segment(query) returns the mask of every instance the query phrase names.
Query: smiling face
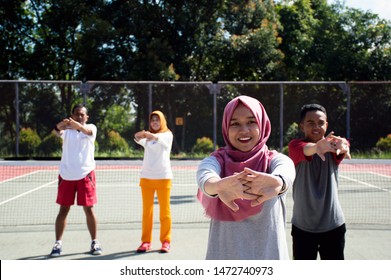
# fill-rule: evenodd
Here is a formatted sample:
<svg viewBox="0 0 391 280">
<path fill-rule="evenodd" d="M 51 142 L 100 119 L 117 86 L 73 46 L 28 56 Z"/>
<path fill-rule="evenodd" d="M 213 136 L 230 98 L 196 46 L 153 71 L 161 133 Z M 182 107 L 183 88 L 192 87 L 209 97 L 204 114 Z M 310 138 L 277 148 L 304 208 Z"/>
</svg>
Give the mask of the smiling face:
<svg viewBox="0 0 391 280">
<path fill-rule="evenodd" d="M 229 123 L 228 136 L 229 141 L 232 146 L 238 150 L 243 152 L 247 152 L 251 150 L 258 142 L 260 137 L 260 130 L 258 125 L 256 119 L 250 109 L 243 105 L 244 104 L 239 104 L 234 111 L 231 119 Z"/>
<path fill-rule="evenodd" d="M 306 113 L 305 117 L 301 123 L 300 124 L 300 128 L 303 132 L 305 136 L 306 139 L 311 142 L 315 143 L 324 138 L 328 125 L 327 118 L 326 114 L 319 110 L 315 110 L 317 111 L 310 111 Z"/>
<path fill-rule="evenodd" d="M 161 122 L 159 116 L 154 114 L 151 117 L 150 122 L 150 126 L 154 132 L 155 132 L 159 131 L 161 126 Z"/>
</svg>

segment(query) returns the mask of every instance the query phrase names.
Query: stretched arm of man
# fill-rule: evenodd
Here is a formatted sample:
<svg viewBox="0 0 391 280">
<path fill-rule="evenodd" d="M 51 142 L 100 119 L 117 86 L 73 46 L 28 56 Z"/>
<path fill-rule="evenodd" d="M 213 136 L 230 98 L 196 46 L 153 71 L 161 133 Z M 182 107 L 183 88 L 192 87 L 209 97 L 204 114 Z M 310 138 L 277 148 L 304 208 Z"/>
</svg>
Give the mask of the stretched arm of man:
<svg viewBox="0 0 391 280">
<path fill-rule="evenodd" d="M 58 136 L 61 136 L 62 135 L 64 130 L 69 126 L 69 119 L 63 119 L 63 120 L 56 124 L 54 128 L 55 132 Z"/>
<path fill-rule="evenodd" d="M 305 156 L 311 156 L 315 154 L 318 154 L 320 158 L 325 162 L 325 158 L 324 154 L 328 152 L 335 152 L 334 146 L 332 144 L 331 140 L 334 132 L 332 131 L 324 138 L 315 143 L 310 142 L 305 146 L 304 147 L 303 151 Z"/>
<path fill-rule="evenodd" d="M 93 135 L 93 130 L 84 125 L 76 121 L 71 118 L 69 118 L 69 121 L 68 126 L 72 129 L 77 130 L 85 134 L 90 136 Z"/>
</svg>

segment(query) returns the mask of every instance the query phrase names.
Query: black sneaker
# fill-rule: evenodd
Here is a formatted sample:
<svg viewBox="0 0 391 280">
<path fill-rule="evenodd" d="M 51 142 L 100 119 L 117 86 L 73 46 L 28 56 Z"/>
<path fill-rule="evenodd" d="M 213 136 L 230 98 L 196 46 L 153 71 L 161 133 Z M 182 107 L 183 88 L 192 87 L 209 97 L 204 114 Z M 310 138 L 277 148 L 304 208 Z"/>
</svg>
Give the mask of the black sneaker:
<svg viewBox="0 0 391 280">
<path fill-rule="evenodd" d="M 96 241 L 92 241 L 91 246 L 90 253 L 93 255 L 101 255 L 103 253 L 99 243 Z"/>
<path fill-rule="evenodd" d="M 49 256 L 52 257 L 59 257 L 61 255 L 62 251 L 62 245 L 60 243 L 56 242 Z"/>
</svg>

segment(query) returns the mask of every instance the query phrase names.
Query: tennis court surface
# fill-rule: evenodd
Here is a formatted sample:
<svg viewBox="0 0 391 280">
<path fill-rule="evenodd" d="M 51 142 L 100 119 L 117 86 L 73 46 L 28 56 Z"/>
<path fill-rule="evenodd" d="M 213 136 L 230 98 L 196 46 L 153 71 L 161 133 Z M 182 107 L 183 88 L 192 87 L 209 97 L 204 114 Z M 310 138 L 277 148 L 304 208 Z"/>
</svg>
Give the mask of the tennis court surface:
<svg viewBox="0 0 391 280">
<path fill-rule="evenodd" d="M 73 206 L 68 219 L 68 225 L 64 235 L 63 255 L 58 259 L 184 259 L 204 259 L 208 235 L 208 221 L 195 197 L 197 188 L 195 174 L 199 161 L 177 160 L 172 161 L 174 176 L 171 197 L 173 224 L 173 238 L 172 249 L 169 254 L 160 254 L 158 214 L 159 208 L 156 201 L 154 214 L 155 220 L 153 250 L 145 254 L 138 254 L 134 251 L 140 243 L 141 229 L 141 195 L 138 184 L 142 161 L 97 161 L 97 180 L 98 202 L 95 209 L 99 224 L 98 236 L 104 251 L 103 256 L 91 256 L 87 253 L 89 249 L 89 236 L 85 223 L 85 218 L 82 208 Z M 59 161 L 0 161 L 0 249 L 0 259 L 46 259 L 54 241 L 54 222 L 59 208 L 55 202 Z M 346 216 L 348 230 L 346 246 L 346 259 L 391 259 L 391 160 L 345 160 L 341 165 L 339 173 L 340 183 L 339 197 Z M 290 191 L 287 197 L 288 222 L 287 227 L 287 239 L 290 245 L 290 218 L 293 203 Z"/>
</svg>

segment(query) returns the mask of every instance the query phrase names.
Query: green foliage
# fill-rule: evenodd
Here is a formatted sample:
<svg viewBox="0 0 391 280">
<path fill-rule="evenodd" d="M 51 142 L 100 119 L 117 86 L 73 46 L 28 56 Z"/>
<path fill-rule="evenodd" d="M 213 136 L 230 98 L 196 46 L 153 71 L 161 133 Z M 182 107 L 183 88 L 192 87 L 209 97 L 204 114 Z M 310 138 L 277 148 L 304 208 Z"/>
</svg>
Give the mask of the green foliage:
<svg viewBox="0 0 391 280">
<path fill-rule="evenodd" d="M 104 139 L 104 141 L 100 143 L 99 147 L 99 151 L 102 152 L 109 154 L 107 155 L 116 156 L 125 156 L 129 154 L 129 146 L 125 139 L 117 132 L 112 130 L 108 133 Z"/>
<path fill-rule="evenodd" d="M 387 152 L 391 152 L 391 134 L 388 134 L 387 137 L 381 137 L 376 144 L 376 148 L 380 150 L 381 151 Z"/>
<path fill-rule="evenodd" d="M 326 0 L 311 1 L 307 0 L 299 0 L 295 1 L 282 1 L 277 6 L 282 28 L 280 35 L 282 39 L 281 49 L 285 56 L 283 78 L 289 80 L 389 80 L 391 67 L 389 62 L 390 55 L 389 51 L 390 33 L 391 25 L 374 14 L 360 10 L 346 7 L 340 3 L 329 5 Z M 379 59 L 379 53 L 388 59 Z"/>
<path fill-rule="evenodd" d="M 358 150 L 351 152 L 351 155 L 353 159 L 391 159 L 391 151 L 387 152 L 383 152 L 378 150 L 378 149 L 375 148 L 369 151 L 362 151 Z"/>
<path fill-rule="evenodd" d="M 284 136 L 284 143 L 287 144 L 292 140 L 298 137 L 299 133 L 299 127 L 298 123 L 294 122 L 289 126 L 289 127 L 286 132 Z"/>
<path fill-rule="evenodd" d="M 283 141 L 284 141 L 284 145 L 281 152 L 286 155 L 290 154 L 289 153 L 288 145 L 287 145 L 290 141 L 299 137 L 299 132 L 300 134 L 299 127 L 299 126 L 297 122 L 293 122 L 288 128 L 285 133 Z"/>
<path fill-rule="evenodd" d="M 179 80 L 180 76 L 179 75 L 175 73 L 174 65 L 171 63 L 167 69 L 160 72 L 160 78 L 164 81 L 175 81 Z"/>
<path fill-rule="evenodd" d="M 327 0 L 266 1 L 254 0 L 210 1 L 193 1 L 148 1 L 14 1 L 1 14 L 5 26 L 14 28 L 1 38 L 0 52 L 4 58 L 0 64 L 0 72 L 4 79 L 22 78 L 26 79 L 77 80 L 205 80 L 264 80 L 268 79 L 292 80 L 388 80 L 390 76 L 390 22 L 380 19 L 376 14 L 346 7 L 342 1 L 330 5 Z M 62 95 L 63 103 L 73 101 Z"/>
<path fill-rule="evenodd" d="M 211 120 L 212 109 L 204 103 L 211 104 L 210 95 L 201 85 L 196 93 L 194 89 L 168 88 L 156 85 L 150 88 L 142 84 L 135 86 L 92 83 L 87 86 L 56 83 L 63 81 L 226 81 L 389 81 L 391 77 L 391 24 L 372 13 L 346 7 L 341 0 L 333 6 L 326 0 L 264 1 L 256 0 L 208 1 L 68 1 L 12 1 L 0 12 L 5 32 L 0 39 L 0 76 L 5 80 L 50 80 L 54 82 L 19 86 L 20 124 L 37 130 L 41 138 L 49 133 L 56 122 L 68 116 L 72 105 L 78 102 L 86 102 L 89 110 L 90 122 L 96 124 L 99 130 L 97 141 L 103 143 L 106 134 L 113 130 L 129 140 L 136 131 L 145 127 L 150 105 L 167 113 L 167 121 L 175 134 L 174 117 L 189 116 L 183 135 L 183 146 L 174 141 L 174 149 L 188 151 L 198 137 L 211 134 L 213 122 L 200 120 Z M 390 91 L 387 85 L 383 90 L 362 88 L 358 93 L 352 86 L 351 115 L 355 121 L 352 126 L 352 136 L 357 142 L 368 139 L 360 148 L 372 148 L 379 137 L 389 130 L 389 125 L 374 120 L 390 112 Z M 0 85 L 0 153 L 9 155 L 15 146 L 15 85 Z M 292 87 L 284 103 L 296 105 L 307 99 L 307 92 L 301 100 Z M 285 106 L 285 117 L 297 112 L 296 106 Z M 367 107 L 374 108 L 370 118 L 361 112 Z M 264 89 L 255 94 L 262 95 L 263 104 L 268 98 Z M 333 103 L 340 107 L 346 101 L 333 99 Z M 164 98 L 159 98 L 159 92 L 164 92 Z M 248 94 L 247 88 L 239 93 Z M 231 98 L 221 94 L 218 98 Z M 339 114 L 331 113 L 336 120 Z M 222 108 L 216 116 L 222 116 Z M 154 98 L 148 100 L 150 92 Z"/>
<path fill-rule="evenodd" d="M 30 128 L 22 128 L 20 132 L 19 147 L 19 151 L 21 155 L 25 155 L 30 156 L 35 155 L 37 151 L 37 149 L 41 143 L 41 139 L 35 130 L 33 130 Z"/>
<path fill-rule="evenodd" d="M 2 137 L 0 137 L 0 158 L 3 157 L 5 157 L 13 155 L 13 152 L 11 151 L 15 151 L 15 144 L 14 142 Z"/>
<path fill-rule="evenodd" d="M 199 35 L 194 42 L 196 47 L 193 55 L 189 56 L 188 61 L 192 77 L 203 80 L 249 80 L 254 81 L 258 80 L 273 79 L 277 69 L 283 58 L 283 55 L 278 47 L 279 42 L 278 29 L 279 23 L 277 19 L 276 11 L 271 1 L 247 1 L 236 0 L 232 1 L 224 1 L 225 5 L 219 8 L 212 16 L 206 19 L 209 23 L 203 23 L 209 29 Z"/>
<path fill-rule="evenodd" d="M 281 152 L 282 153 L 288 156 L 289 154 L 289 150 L 287 145 L 285 146 L 284 146 Z"/>
<path fill-rule="evenodd" d="M 131 129 L 134 122 L 134 115 L 133 117 L 134 111 L 132 114 L 132 109 L 126 104 L 120 105 L 114 104 L 105 110 L 104 119 L 100 130 L 105 132 L 110 133 L 110 131 L 115 131 L 122 135 L 126 134 Z"/>
<path fill-rule="evenodd" d="M 202 137 L 197 139 L 195 144 L 192 149 L 192 152 L 198 154 L 196 153 L 201 153 L 206 154 L 210 153 L 214 151 L 213 142 L 210 138 L 206 137 Z"/>
<path fill-rule="evenodd" d="M 39 153 L 43 156 L 59 156 L 61 155 L 62 147 L 62 141 L 61 137 L 58 137 L 54 132 L 52 133 L 51 133 L 45 137 L 44 138 L 39 146 Z"/>
</svg>

